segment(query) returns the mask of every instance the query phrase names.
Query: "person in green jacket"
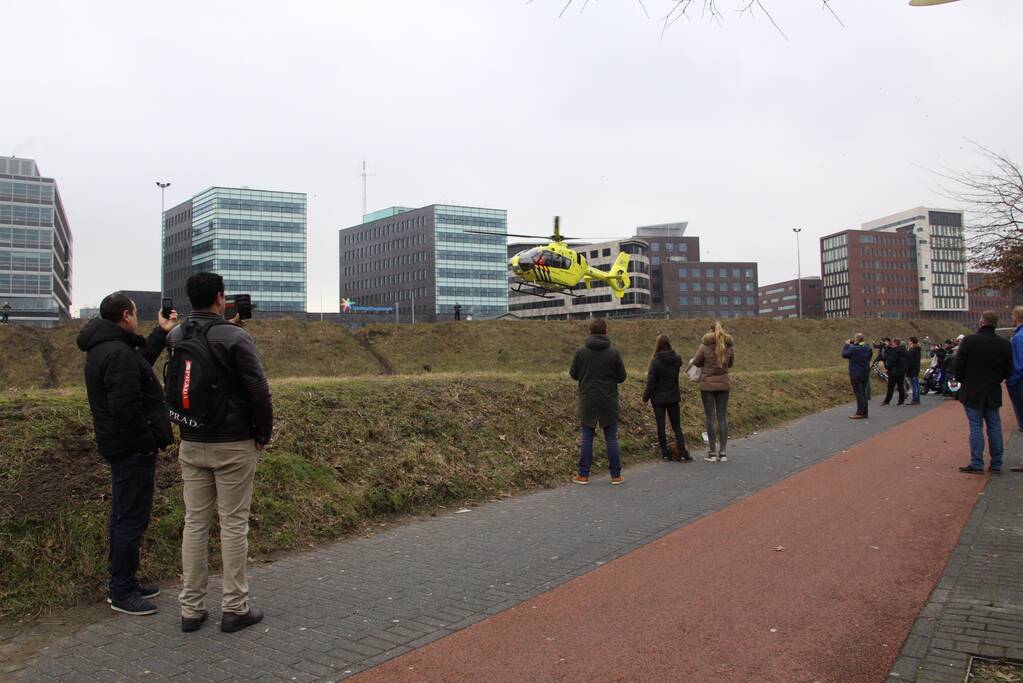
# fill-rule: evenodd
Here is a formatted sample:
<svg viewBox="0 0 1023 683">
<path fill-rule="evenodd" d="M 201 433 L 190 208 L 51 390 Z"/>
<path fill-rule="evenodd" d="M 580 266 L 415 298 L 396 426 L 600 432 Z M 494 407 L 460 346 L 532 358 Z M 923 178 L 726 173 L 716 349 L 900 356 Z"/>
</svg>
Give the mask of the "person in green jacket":
<svg viewBox="0 0 1023 683">
<path fill-rule="evenodd" d="M 612 485 L 621 484 L 624 480 L 621 474 L 621 464 L 617 432 L 619 413 L 618 385 L 626 380 L 626 371 L 620 353 L 612 346 L 607 334 L 607 322 L 603 319 L 594 319 L 589 326 L 590 335 L 583 346 L 576 351 L 569 371 L 570 377 L 578 382 L 578 412 L 581 425 L 581 450 L 578 473 L 572 480 L 578 484 L 588 484 L 595 432 L 598 423 L 603 429 L 607 450 Z"/>
</svg>

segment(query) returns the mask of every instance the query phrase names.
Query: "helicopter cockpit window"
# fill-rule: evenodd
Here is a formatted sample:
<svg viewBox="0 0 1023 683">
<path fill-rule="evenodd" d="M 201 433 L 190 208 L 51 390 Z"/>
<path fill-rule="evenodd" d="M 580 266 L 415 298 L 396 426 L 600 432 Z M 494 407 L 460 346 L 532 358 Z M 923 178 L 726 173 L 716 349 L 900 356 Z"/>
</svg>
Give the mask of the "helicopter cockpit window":
<svg viewBox="0 0 1023 683">
<path fill-rule="evenodd" d="M 544 251 L 542 255 L 543 260 L 541 264 L 550 267 L 555 268 L 566 269 L 571 267 L 571 263 L 568 258 L 559 254 L 549 251 Z"/>
</svg>

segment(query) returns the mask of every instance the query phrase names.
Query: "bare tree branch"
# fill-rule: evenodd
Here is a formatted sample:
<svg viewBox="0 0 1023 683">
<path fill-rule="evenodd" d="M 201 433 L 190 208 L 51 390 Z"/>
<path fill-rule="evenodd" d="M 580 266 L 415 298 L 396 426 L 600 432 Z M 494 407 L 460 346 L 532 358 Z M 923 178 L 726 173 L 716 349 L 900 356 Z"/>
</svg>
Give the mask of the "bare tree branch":
<svg viewBox="0 0 1023 683">
<path fill-rule="evenodd" d="M 942 194 L 963 207 L 969 217 L 967 228 L 967 241 L 973 262 L 985 270 L 992 271 L 985 284 L 1007 289 L 1023 287 L 1023 169 L 1011 159 L 976 143 L 972 143 L 986 160 L 987 169 L 979 171 L 951 171 L 935 172 L 946 184 L 941 187 Z"/>
<path fill-rule="evenodd" d="M 782 37 L 788 40 L 787 36 L 762 0 L 735 0 L 738 5 L 737 12 L 740 16 L 748 15 L 755 17 L 758 13 L 763 14 Z M 670 8 L 661 20 L 661 39 L 669 27 L 682 17 L 689 18 L 689 11 L 696 0 L 667 0 L 670 4 Z M 724 23 L 724 16 L 718 6 L 717 0 L 703 0 L 700 4 L 702 18 L 720 24 Z M 823 8 L 844 28 L 845 26 L 834 7 L 835 0 L 821 0 Z M 557 17 L 562 17 L 575 0 L 567 0 Z M 638 4 L 648 19 L 652 18 L 643 0 L 637 0 Z M 580 11 L 581 14 L 589 4 L 589 0 L 585 0 Z M 526 0 L 526 4 L 530 4 L 535 0 Z"/>
</svg>

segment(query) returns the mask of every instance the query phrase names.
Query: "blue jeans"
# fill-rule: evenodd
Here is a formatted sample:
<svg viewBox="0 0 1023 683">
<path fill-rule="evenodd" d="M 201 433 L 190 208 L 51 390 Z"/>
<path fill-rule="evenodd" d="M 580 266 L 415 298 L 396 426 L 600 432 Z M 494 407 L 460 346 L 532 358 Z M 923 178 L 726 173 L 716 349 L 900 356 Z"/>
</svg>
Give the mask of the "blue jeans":
<svg viewBox="0 0 1023 683">
<path fill-rule="evenodd" d="M 619 476 L 621 472 L 621 465 L 618 438 L 617 434 L 618 424 L 614 423 L 603 427 L 611 476 Z M 584 476 L 589 476 L 593 453 L 593 444 L 595 433 L 594 428 L 582 424 L 581 453 L 579 463 L 579 475 Z"/>
<path fill-rule="evenodd" d="M 920 381 L 918 376 L 912 376 L 909 378 L 912 392 L 912 402 L 917 403 L 920 401 Z"/>
<path fill-rule="evenodd" d="M 970 467 L 983 470 L 984 439 L 984 425 L 986 421 L 989 451 L 990 467 L 995 470 L 1000 470 L 1002 466 L 1003 454 L 1003 438 L 1000 420 L 1000 413 L 998 408 L 972 408 L 968 406 L 964 406 L 969 423 L 970 431 L 969 440 L 971 455 Z"/>
<path fill-rule="evenodd" d="M 111 507 L 108 528 L 109 550 L 109 593 L 111 598 L 117 600 L 123 599 L 138 589 L 138 582 L 135 575 L 139 567 L 141 542 L 150 521 L 154 492 L 156 458 L 152 455 L 131 455 L 110 462 L 112 484 Z"/>
<path fill-rule="evenodd" d="M 1023 432 L 1023 381 L 1013 386 L 1009 386 L 1008 391 L 1017 421 L 1018 428 Z"/>
</svg>

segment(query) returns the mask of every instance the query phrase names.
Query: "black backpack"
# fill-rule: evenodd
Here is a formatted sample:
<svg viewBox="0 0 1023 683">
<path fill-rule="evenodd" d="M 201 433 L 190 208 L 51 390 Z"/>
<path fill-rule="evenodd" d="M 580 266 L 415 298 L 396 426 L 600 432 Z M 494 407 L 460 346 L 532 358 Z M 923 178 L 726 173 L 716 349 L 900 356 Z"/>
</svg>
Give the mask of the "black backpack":
<svg viewBox="0 0 1023 683">
<path fill-rule="evenodd" d="M 218 366 L 212 354 L 206 337 L 209 329 L 220 324 L 231 324 L 219 319 L 204 324 L 194 320 L 186 323 L 181 339 L 173 346 L 171 355 L 164 368 L 164 384 L 170 420 L 184 428 L 203 431 L 215 429 L 224 420 L 231 391 L 229 373 Z"/>
</svg>

